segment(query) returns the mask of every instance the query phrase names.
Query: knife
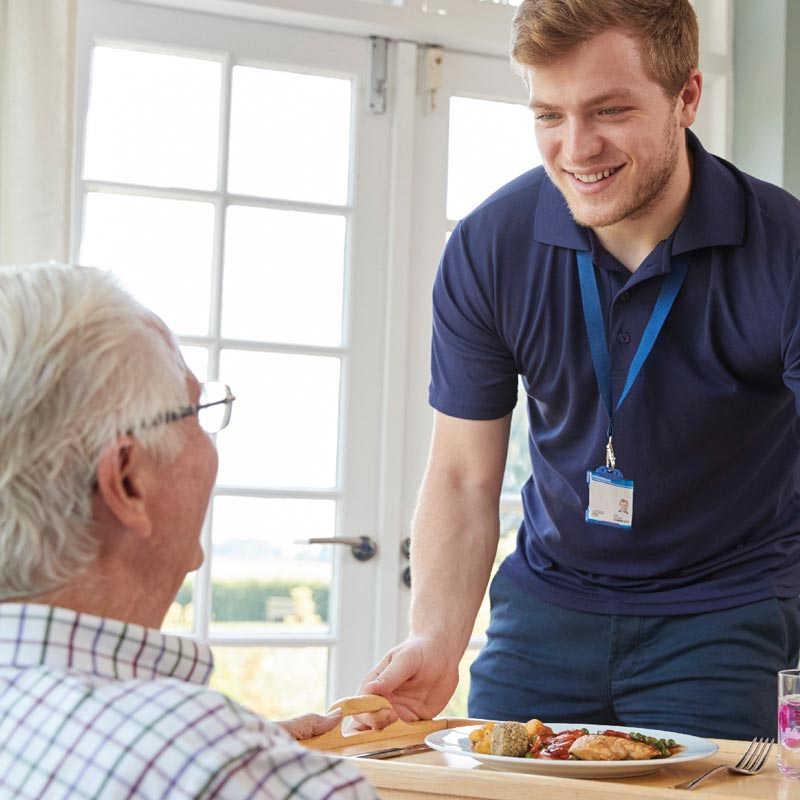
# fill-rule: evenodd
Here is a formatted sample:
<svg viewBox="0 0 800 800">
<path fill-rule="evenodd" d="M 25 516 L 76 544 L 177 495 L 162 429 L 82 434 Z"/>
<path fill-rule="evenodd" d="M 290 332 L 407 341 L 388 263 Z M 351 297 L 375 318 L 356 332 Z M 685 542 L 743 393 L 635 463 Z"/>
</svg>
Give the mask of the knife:
<svg viewBox="0 0 800 800">
<path fill-rule="evenodd" d="M 414 753 L 427 751 L 433 749 L 424 743 L 419 743 L 415 744 L 371 751 L 352 756 L 356 758 L 365 758 L 386 759 L 409 754 Z"/>
</svg>

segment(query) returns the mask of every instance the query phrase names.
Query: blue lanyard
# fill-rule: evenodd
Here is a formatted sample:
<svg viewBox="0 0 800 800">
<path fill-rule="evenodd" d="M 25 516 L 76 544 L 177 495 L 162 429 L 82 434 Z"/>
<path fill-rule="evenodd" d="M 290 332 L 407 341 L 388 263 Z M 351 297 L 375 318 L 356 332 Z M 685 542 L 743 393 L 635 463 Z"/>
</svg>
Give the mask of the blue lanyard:
<svg viewBox="0 0 800 800">
<path fill-rule="evenodd" d="M 609 353 L 596 279 L 590 253 L 580 250 L 577 254 L 583 308 L 590 348 L 600 394 L 609 417 L 608 435 L 609 441 L 607 449 L 609 462 L 613 462 L 613 451 L 611 447 L 612 423 L 614 416 L 624 400 L 649 354 L 666 319 L 687 273 L 689 262 L 688 255 L 674 258 L 670 272 L 666 275 L 658 298 L 630 367 L 624 387 L 615 408 L 612 407 Z M 613 469 L 613 463 L 608 464 Z"/>
</svg>

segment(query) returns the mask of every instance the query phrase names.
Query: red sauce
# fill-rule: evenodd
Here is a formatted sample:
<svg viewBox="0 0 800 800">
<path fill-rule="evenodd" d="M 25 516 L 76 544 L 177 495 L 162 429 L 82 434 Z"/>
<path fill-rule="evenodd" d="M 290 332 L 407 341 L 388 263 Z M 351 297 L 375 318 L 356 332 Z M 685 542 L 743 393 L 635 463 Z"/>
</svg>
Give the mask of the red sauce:
<svg viewBox="0 0 800 800">
<path fill-rule="evenodd" d="M 570 760 L 569 749 L 576 740 L 585 734 L 584 729 L 573 729 L 539 736 L 533 742 L 530 752 L 530 757 L 535 759 Z M 630 734 L 615 730 L 605 730 L 601 734 L 620 738 L 631 739 Z"/>
<path fill-rule="evenodd" d="M 620 738 L 631 739 L 630 734 L 621 731 L 611 730 L 602 731 L 602 735 L 613 736 Z"/>
<path fill-rule="evenodd" d="M 583 729 L 574 729 L 548 735 L 540 735 L 534 742 L 531 749 L 531 758 L 539 759 L 562 760 L 566 760 L 570 758 L 569 753 L 569 749 L 578 738 L 584 735 Z"/>
</svg>

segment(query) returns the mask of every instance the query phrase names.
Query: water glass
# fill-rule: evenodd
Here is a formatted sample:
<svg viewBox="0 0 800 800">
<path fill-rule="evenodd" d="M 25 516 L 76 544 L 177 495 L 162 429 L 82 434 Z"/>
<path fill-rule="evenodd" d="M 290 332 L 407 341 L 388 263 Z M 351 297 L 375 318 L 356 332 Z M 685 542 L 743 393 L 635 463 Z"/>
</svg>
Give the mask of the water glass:
<svg viewBox="0 0 800 800">
<path fill-rule="evenodd" d="M 778 673 L 778 765 L 780 770 L 785 776 L 793 778 L 800 778 L 800 669 L 783 670 Z"/>
</svg>

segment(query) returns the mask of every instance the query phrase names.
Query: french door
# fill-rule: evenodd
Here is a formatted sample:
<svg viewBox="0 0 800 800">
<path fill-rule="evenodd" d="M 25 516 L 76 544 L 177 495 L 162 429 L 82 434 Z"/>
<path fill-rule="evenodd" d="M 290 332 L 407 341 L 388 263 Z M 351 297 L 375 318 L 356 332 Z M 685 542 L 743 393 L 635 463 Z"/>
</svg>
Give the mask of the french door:
<svg viewBox="0 0 800 800">
<path fill-rule="evenodd" d="M 206 563 L 184 584 L 165 625 L 212 643 L 217 661 L 215 684 L 264 713 L 277 717 L 325 707 L 332 697 L 351 693 L 374 657 L 379 564 L 389 556 L 380 528 L 386 284 L 387 183 L 390 166 L 388 117 L 368 114 L 366 98 L 370 50 L 367 40 L 102 0 L 80 0 L 77 93 L 79 127 L 75 195 L 74 261 L 113 270 L 131 291 L 160 315 L 179 336 L 185 358 L 198 377 L 225 381 L 237 396 L 231 425 L 217 440 L 221 466 L 203 534 Z M 307 544 L 310 539 L 366 537 L 378 546 L 374 558 L 348 544 Z M 399 574 L 400 549 L 391 555 Z"/>
</svg>

